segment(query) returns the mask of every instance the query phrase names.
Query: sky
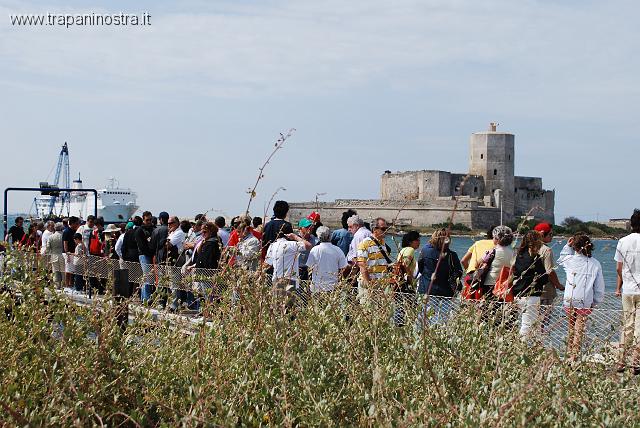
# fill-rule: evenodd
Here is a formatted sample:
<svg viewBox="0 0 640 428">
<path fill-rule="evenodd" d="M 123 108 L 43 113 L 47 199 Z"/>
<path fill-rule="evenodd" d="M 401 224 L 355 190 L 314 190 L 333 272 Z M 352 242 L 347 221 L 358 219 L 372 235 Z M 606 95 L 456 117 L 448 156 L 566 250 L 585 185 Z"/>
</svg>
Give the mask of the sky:
<svg viewBox="0 0 640 428">
<path fill-rule="evenodd" d="M 266 168 L 250 211 L 262 215 L 265 204 L 279 187 L 278 197 L 291 201 L 330 200 L 346 198 L 378 198 L 382 172 L 427 169 L 467 172 L 469 134 L 487 129 L 489 121 L 499 122 L 499 130 L 515 133 L 516 175 L 543 177 L 543 187 L 556 190 L 556 222 L 569 215 L 588 220 L 628 217 L 640 203 L 637 160 L 633 147 L 639 148 L 640 42 L 637 21 L 640 5 L 637 1 L 465 0 L 267 1 L 25 1 L 0 0 L 0 187 L 33 185 L 51 179 L 61 144 L 69 143 L 72 176 L 80 172 L 86 187 L 103 187 L 110 176 L 137 192 L 139 206 L 155 213 L 165 210 L 183 217 L 206 211 L 232 216 L 245 211 L 250 188 L 280 133 L 295 127 L 296 131 Z M 105 14 L 120 13 L 151 14 L 149 26 L 11 26 L 11 14 Z M 12 194 L 10 211 L 28 211 L 32 196 Z"/>
</svg>

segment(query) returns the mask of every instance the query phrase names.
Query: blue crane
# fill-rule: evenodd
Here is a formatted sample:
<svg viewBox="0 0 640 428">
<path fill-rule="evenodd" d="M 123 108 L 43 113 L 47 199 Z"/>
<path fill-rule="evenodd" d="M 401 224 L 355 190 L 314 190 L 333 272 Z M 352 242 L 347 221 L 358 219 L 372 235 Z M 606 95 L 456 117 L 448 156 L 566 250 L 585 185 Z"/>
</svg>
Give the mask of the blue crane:
<svg viewBox="0 0 640 428">
<path fill-rule="evenodd" d="M 60 152 L 58 159 L 54 182 L 50 187 L 65 188 L 69 188 L 70 182 L 69 159 L 68 144 L 65 142 Z M 52 194 L 49 203 L 49 215 L 54 214 L 54 209 L 57 199 L 60 198 L 61 202 L 59 214 L 62 214 L 65 207 L 68 209 L 68 205 L 70 197 L 70 192 L 63 192 L 60 194 Z M 63 180 L 62 186 L 60 186 L 61 175 Z"/>
</svg>

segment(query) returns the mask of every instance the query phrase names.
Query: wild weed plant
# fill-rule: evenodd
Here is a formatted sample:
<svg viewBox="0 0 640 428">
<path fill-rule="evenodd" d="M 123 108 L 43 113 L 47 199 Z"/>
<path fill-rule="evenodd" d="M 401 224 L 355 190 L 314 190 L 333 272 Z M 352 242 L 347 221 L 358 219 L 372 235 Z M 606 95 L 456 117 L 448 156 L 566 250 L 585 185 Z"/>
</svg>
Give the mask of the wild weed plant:
<svg viewBox="0 0 640 428">
<path fill-rule="evenodd" d="M 514 328 L 481 320 L 476 305 L 462 305 L 445 324 L 431 325 L 426 318 L 422 329 L 414 328 L 419 306 L 409 306 L 406 327 L 396 327 L 391 321 L 395 301 L 389 292 L 380 290 L 373 304 L 361 305 L 349 297 L 348 285 L 290 308 L 274 297 L 263 280 L 242 271 L 225 272 L 211 282 L 225 285 L 205 309 L 206 319 L 197 323 L 181 318 L 138 316 L 123 331 L 115 321 L 118 306 L 112 298 L 95 299 L 91 305 L 78 305 L 52 287 L 48 273 L 32 260 L 8 256 L 2 279 L 0 330 L 0 418 L 3 425 L 112 426 L 357 426 L 640 426 L 637 380 L 629 374 L 616 375 L 610 366 L 584 359 L 570 365 L 554 350 L 521 339 Z"/>
</svg>

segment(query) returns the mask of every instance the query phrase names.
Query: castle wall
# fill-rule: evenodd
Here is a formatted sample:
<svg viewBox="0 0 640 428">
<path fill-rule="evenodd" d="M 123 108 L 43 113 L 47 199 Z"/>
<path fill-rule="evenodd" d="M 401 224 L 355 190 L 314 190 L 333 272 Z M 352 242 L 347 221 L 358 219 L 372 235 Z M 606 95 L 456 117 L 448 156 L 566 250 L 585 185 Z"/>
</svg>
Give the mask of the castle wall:
<svg viewBox="0 0 640 428">
<path fill-rule="evenodd" d="M 421 200 L 425 200 L 436 197 L 447 197 L 452 196 L 451 179 L 451 173 L 444 171 L 428 170 L 423 172 L 423 194 Z"/>
<path fill-rule="evenodd" d="M 381 200 L 420 200 L 425 201 L 440 197 L 449 197 L 454 195 L 454 189 L 457 184 L 453 178 L 453 174 L 447 171 L 426 170 L 414 171 L 390 173 L 386 173 L 381 176 Z M 463 177 L 467 174 L 456 174 L 455 177 Z M 473 189 L 473 185 L 467 186 Z"/>
<path fill-rule="evenodd" d="M 523 216 L 528 215 L 551 223 L 555 223 L 554 209 L 555 209 L 555 190 L 548 190 L 528 189 L 518 188 L 515 194 L 515 216 Z"/>
<path fill-rule="evenodd" d="M 521 216 L 529 215 L 541 220 L 547 221 L 553 223 L 555 219 L 554 217 L 555 199 L 555 191 L 543 189 L 542 178 L 538 177 L 527 177 L 519 176 L 515 178 L 515 210 L 514 215 Z"/>
<path fill-rule="evenodd" d="M 532 177 L 516 176 L 514 179 L 514 187 L 517 189 L 538 190 L 542 190 L 542 178 L 538 177 Z"/>
<path fill-rule="evenodd" d="M 429 227 L 436 224 L 448 222 L 452 214 L 455 201 L 451 198 L 441 198 L 436 201 L 416 201 L 400 204 L 396 201 L 364 200 L 337 200 L 332 203 L 321 203 L 317 205 L 313 202 L 304 202 L 290 204 L 289 218 L 292 223 L 296 223 L 312 211 L 320 211 L 322 223 L 332 228 L 340 227 L 340 221 L 343 212 L 350 208 L 355 209 L 365 221 L 371 221 L 377 217 L 383 217 L 404 229 Z M 499 223 L 499 210 L 480 206 L 478 200 L 460 198 L 454 217 L 454 223 L 461 223 L 473 229 L 487 229 L 490 225 Z"/>
<path fill-rule="evenodd" d="M 451 174 L 451 182 L 450 187 L 453 191 L 455 195 L 459 194 L 475 198 L 483 198 L 485 191 L 484 177 L 465 174 Z"/>
<path fill-rule="evenodd" d="M 422 171 L 410 171 L 408 172 L 386 173 L 381 176 L 381 199 L 386 200 L 409 200 L 418 199 L 420 195 L 419 183 L 422 177 Z"/>
</svg>

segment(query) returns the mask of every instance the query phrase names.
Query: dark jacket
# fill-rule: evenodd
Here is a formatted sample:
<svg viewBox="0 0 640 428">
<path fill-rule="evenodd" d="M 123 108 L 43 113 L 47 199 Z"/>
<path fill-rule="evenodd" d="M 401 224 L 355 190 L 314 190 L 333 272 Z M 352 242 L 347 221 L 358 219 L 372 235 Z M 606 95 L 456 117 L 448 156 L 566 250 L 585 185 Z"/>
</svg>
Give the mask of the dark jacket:
<svg viewBox="0 0 640 428">
<path fill-rule="evenodd" d="M 193 264 L 196 268 L 213 269 L 217 269 L 221 255 L 221 243 L 217 237 L 211 237 L 203 243 L 195 254 Z"/>
<path fill-rule="evenodd" d="M 265 253 L 271 243 L 273 243 L 277 239 L 278 233 L 282 231 L 286 233 L 292 233 L 293 229 L 291 223 L 285 220 L 276 218 L 270 221 L 265 225 L 262 238 L 262 244 L 263 252 Z"/>
<path fill-rule="evenodd" d="M 136 229 L 130 229 L 126 231 L 123 239 L 122 250 L 122 256 L 125 261 L 134 262 L 139 262 L 139 254 L 135 236 Z"/>
<path fill-rule="evenodd" d="M 288 221 L 276 218 L 264 225 L 264 231 L 262 235 L 262 247 L 267 248 L 278 238 L 278 234 L 281 230 L 286 233 L 293 233 L 293 228 Z"/>
<path fill-rule="evenodd" d="M 156 259 L 156 263 L 163 263 L 166 259 L 166 242 L 168 235 L 168 225 L 160 225 L 154 229 L 151 236 L 150 247 L 153 252 Z"/>
<path fill-rule="evenodd" d="M 449 249 L 444 253 L 429 294 L 434 296 L 453 297 L 456 291 L 452 286 L 451 282 L 462 275 L 463 270 L 456 252 Z M 418 292 L 425 295 L 429 289 L 432 275 L 436 268 L 440 254 L 440 250 L 427 243 L 421 251 L 420 257 L 418 260 L 418 267 L 421 274 L 422 274 L 418 288 Z"/>
<path fill-rule="evenodd" d="M 144 255 L 150 258 L 154 256 L 154 249 L 150 245 L 149 240 L 152 234 L 153 230 L 153 226 L 142 226 L 135 229 L 135 238 L 138 250 L 139 255 Z"/>
</svg>

